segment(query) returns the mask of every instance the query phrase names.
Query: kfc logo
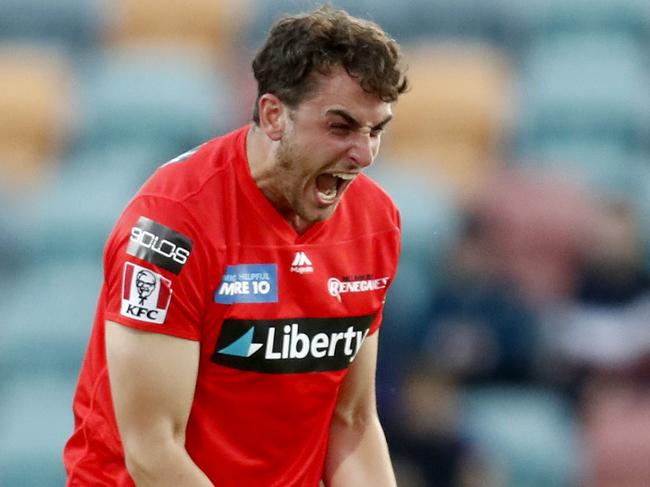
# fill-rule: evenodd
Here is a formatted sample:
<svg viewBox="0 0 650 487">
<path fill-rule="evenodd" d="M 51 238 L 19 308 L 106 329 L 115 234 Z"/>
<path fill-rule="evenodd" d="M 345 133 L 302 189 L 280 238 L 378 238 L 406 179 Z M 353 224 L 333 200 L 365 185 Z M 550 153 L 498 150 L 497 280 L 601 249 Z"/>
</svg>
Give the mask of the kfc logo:
<svg viewBox="0 0 650 487">
<path fill-rule="evenodd" d="M 151 272 L 143 269 L 139 271 L 136 275 L 136 286 L 138 293 L 140 302 L 138 303 L 143 306 L 146 298 L 150 296 L 156 286 L 156 279 L 155 275 Z"/>
<path fill-rule="evenodd" d="M 126 261 L 124 269 L 122 302 L 121 307 L 121 315 L 137 320 L 159 324 L 164 323 L 168 307 L 172 297 L 171 281 L 150 270 Z"/>
</svg>

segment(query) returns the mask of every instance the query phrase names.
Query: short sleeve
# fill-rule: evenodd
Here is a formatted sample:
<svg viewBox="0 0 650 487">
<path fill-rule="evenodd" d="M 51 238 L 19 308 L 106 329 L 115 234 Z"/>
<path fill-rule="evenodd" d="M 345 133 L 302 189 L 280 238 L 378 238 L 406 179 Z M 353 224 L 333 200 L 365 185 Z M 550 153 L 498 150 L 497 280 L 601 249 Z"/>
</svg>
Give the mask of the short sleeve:
<svg viewBox="0 0 650 487">
<path fill-rule="evenodd" d="M 374 317 L 372 322 L 371 322 L 369 330 L 368 335 L 372 335 L 379 330 L 380 327 L 382 322 L 383 316 L 383 311 L 384 307 L 382 304 L 382 306 L 379 311 L 378 311 Z"/>
<path fill-rule="evenodd" d="M 208 286 L 206 272 L 209 267 L 204 240 L 200 233 L 200 226 L 194 222 L 191 214 L 181 203 L 158 196 L 139 196 L 131 202 L 119 219 L 106 244 L 104 254 L 104 281 L 107 301 L 105 319 L 133 328 L 195 340 L 200 340 L 203 311 L 205 306 Z"/>
<path fill-rule="evenodd" d="M 369 328 L 369 335 L 371 335 L 378 331 L 382 324 L 386 298 L 387 299 L 391 299 L 388 295 L 389 290 L 393 283 L 397 272 L 399 258 L 401 251 L 401 218 L 400 213 L 397 207 L 393 204 L 392 218 L 397 234 L 395 250 L 394 263 L 392 272 L 387 289 L 385 291 L 384 299 Z"/>
</svg>

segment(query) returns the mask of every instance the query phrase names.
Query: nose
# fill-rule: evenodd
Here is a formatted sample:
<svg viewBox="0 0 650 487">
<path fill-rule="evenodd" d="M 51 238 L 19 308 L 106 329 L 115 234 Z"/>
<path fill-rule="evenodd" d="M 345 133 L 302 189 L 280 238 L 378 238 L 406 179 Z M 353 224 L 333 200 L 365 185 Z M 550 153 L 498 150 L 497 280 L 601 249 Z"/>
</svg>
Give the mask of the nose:
<svg viewBox="0 0 650 487">
<path fill-rule="evenodd" d="M 378 139 L 367 133 L 360 132 L 355 135 L 353 144 L 349 151 L 349 157 L 357 167 L 365 168 L 371 165 L 377 152 L 378 143 Z"/>
</svg>

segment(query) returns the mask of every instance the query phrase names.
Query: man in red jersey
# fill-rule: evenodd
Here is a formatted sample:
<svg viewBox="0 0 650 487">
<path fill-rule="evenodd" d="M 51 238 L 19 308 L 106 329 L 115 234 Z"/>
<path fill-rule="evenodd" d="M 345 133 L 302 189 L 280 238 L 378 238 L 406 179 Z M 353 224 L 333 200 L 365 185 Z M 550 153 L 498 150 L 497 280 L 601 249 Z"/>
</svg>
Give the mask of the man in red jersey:
<svg viewBox="0 0 650 487">
<path fill-rule="evenodd" d="M 210 486 L 317 487 L 322 480 L 327 486 L 395 486 L 395 480 L 382 428 L 377 417 L 374 393 L 377 338 L 386 292 L 395 275 L 399 251 L 399 215 L 390 198 L 362 172 L 376 157 L 383 128 L 392 119 L 391 105 L 407 87 L 397 44 L 375 25 L 329 7 L 278 21 L 252 64 L 259 88 L 252 124 L 208 142 L 161 167 L 130 202 L 110 236 L 104 252 L 104 280 L 93 329 L 74 401 L 75 429 L 63 452 L 70 486 Z"/>
</svg>

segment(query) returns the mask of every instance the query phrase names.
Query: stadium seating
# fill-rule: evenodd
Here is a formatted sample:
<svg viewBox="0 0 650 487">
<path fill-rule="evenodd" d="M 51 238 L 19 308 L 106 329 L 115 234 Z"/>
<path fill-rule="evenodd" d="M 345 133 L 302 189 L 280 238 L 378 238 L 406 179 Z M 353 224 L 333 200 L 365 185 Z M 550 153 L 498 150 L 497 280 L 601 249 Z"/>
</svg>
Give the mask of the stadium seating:
<svg viewBox="0 0 650 487">
<path fill-rule="evenodd" d="M 647 153 L 650 133 L 650 92 L 646 89 L 650 73 L 643 61 L 645 55 L 636 44 L 623 36 L 608 35 L 604 37 L 591 35 L 579 36 L 560 41 L 547 39 L 534 44 L 529 51 L 523 65 L 518 91 L 518 128 L 516 152 L 519 160 L 547 167 L 564 168 L 592 187 L 612 194 L 638 195 L 634 188 L 638 181 L 639 160 Z"/>
<path fill-rule="evenodd" d="M 646 43 L 650 34 L 650 5 L 644 0 L 573 0 L 569 1 L 557 0 L 532 0 L 525 2 L 514 0 L 499 0 L 505 11 L 510 13 L 511 21 L 521 25 L 521 31 L 527 33 L 529 39 L 534 42 L 543 39 L 559 39 L 567 36 L 596 35 L 622 35 L 642 46 Z"/>
<path fill-rule="evenodd" d="M 8 191 L 14 187 L 22 187 L 36 180 L 45 168 L 45 162 L 56 158 L 64 147 L 68 133 L 70 102 L 73 97 L 71 72 L 69 64 L 64 56 L 57 50 L 42 46 L 4 43 L 0 47 L 0 190 Z"/>
<path fill-rule="evenodd" d="M 35 264 L 23 272 L 0 299 L 0 309 L 3 314 L 3 323 L 0 332 L 0 367 L 4 378 L 12 379 L 24 374 L 47 371 L 65 373 L 72 377 L 77 373 L 84 353 L 92 322 L 94 308 L 102 280 L 101 267 L 96 259 L 80 261 L 70 259 Z"/>
<path fill-rule="evenodd" d="M 48 179 L 40 193 L 6 216 L 7 227 L 23 242 L 18 250 L 24 255 L 23 259 L 33 263 L 40 263 L 60 259 L 92 257 L 99 258 L 105 240 L 118 215 L 135 192 L 156 166 L 176 155 L 167 148 L 144 144 L 115 145 L 107 148 L 84 151 L 67 161 L 63 169 Z"/>
<path fill-rule="evenodd" d="M 314 0 L 277 0 L 270 2 L 263 0 L 252 0 L 250 24 L 243 34 L 246 46 L 251 50 L 257 50 L 260 46 L 274 21 L 282 15 L 310 9 L 318 7 L 322 3 Z M 402 29 L 406 22 L 409 9 L 396 9 L 388 0 L 362 0 L 358 1 L 348 0 L 335 0 L 329 3 L 338 8 L 343 8 L 354 14 L 362 14 L 382 24 L 391 34 L 399 38 L 399 34 L 393 27 Z M 383 23 L 388 20 L 388 24 Z"/>
<path fill-rule="evenodd" d="M 410 0 L 410 8 L 405 9 L 408 13 L 408 20 L 403 27 L 403 31 L 409 36 L 404 40 L 431 39 L 441 40 L 452 39 L 463 42 L 472 41 L 484 43 L 499 48 L 511 49 L 515 41 L 519 25 L 511 20 L 511 16 L 507 8 L 498 0 L 488 2 L 480 0 Z"/>
<path fill-rule="evenodd" d="M 373 20 L 379 24 L 392 36 L 402 43 L 410 43 L 423 39 L 471 39 L 499 45 L 506 45 L 517 25 L 509 21 L 510 17 L 503 10 L 499 2 L 485 2 L 478 0 L 404 0 L 397 9 L 395 3 L 389 0 L 336 0 L 328 2 L 335 7 L 344 9 L 352 14 Z M 247 43 L 251 46 L 258 46 L 273 21 L 282 14 L 311 9 L 324 3 L 314 0 L 276 0 L 272 2 L 261 0 L 255 0 L 251 24 L 246 34 Z"/>
<path fill-rule="evenodd" d="M 35 374 L 22 374 L 19 378 L 0 384 L 0 434 L 3 438 L 0 442 L 0 485 L 15 487 L 59 487 L 65 484 L 65 474 L 61 459 L 63 446 L 72 429 L 73 422 L 71 405 L 75 384 L 74 375 L 55 373 L 44 370 Z"/>
<path fill-rule="evenodd" d="M 549 390 L 514 386 L 504 387 L 496 386 L 469 388 L 464 395 L 464 424 L 470 441 L 474 443 L 480 456 L 489 460 L 493 468 L 499 472 L 497 485 L 504 487 L 542 487 L 575 485 L 583 468 L 574 421 L 569 404 L 558 394 Z"/>
<path fill-rule="evenodd" d="M 102 33 L 104 23 L 110 11 L 110 2 L 106 0 L 58 0 L 54 2 L 47 0 L 0 0 L 0 41 L 21 41 L 36 42 L 61 48 L 72 54 L 77 54 L 94 47 L 98 44 Z"/>
<path fill-rule="evenodd" d="M 643 140 L 648 136 L 650 96 L 647 87 L 648 71 L 644 52 L 634 44 L 622 37 L 610 37 L 584 36 L 560 41 L 537 43 L 531 47 L 523 64 L 519 90 L 519 122 L 524 144 L 562 137 L 567 138 L 589 135 L 594 142 L 605 137 L 631 151 L 642 149 Z"/>
<path fill-rule="evenodd" d="M 115 0 L 113 4 L 113 15 L 108 25 L 106 36 L 110 44 L 125 47 L 146 43 L 196 49 L 201 50 L 210 55 L 219 57 L 223 60 L 231 56 L 235 50 L 240 33 L 245 27 L 250 10 L 247 0 L 185 0 L 181 2 L 161 2 L 154 0 Z"/>
<path fill-rule="evenodd" d="M 384 150 L 388 157 L 405 162 L 407 167 L 425 176 L 434 174 L 458 191 L 466 191 L 475 185 L 495 163 L 509 134 L 509 100 L 510 67 L 507 60 L 500 51 L 480 44 L 429 44 L 413 47 L 406 54 L 410 77 L 413 87 L 399 102 L 394 109 L 396 116 L 386 135 Z"/>
<path fill-rule="evenodd" d="M 119 49 L 103 51 L 95 62 L 89 62 L 80 72 L 80 101 L 81 123 L 78 146 L 82 148 L 119 146 L 140 142 L 148 142 L 170 148 L 171 153 L 181 153 L 218 134 L 229 130 L 232 125 L 228 94 L 231 88 L 227 81 L 216 69 L 214 61 L 179 49 L 168 50 L 151 47 L 141 47 L 125 50 Z"/>
<path fill-rule="evenodd" d="M 602 196 L 626 200 L 632 203 L 643 196 L 644 190 L 642 186 L 643 174 L 646 169 L 647 162 L 638 156 L 630 154 L 607 138 L 595 140 L 589 137 L 577 137 L 567 140 L 548 140 L 540 143 L 527 154 L 522 155 L 519 160 L 521 164 L 563 174 L 585 188 L 595 191 Z"/>
</svg>

